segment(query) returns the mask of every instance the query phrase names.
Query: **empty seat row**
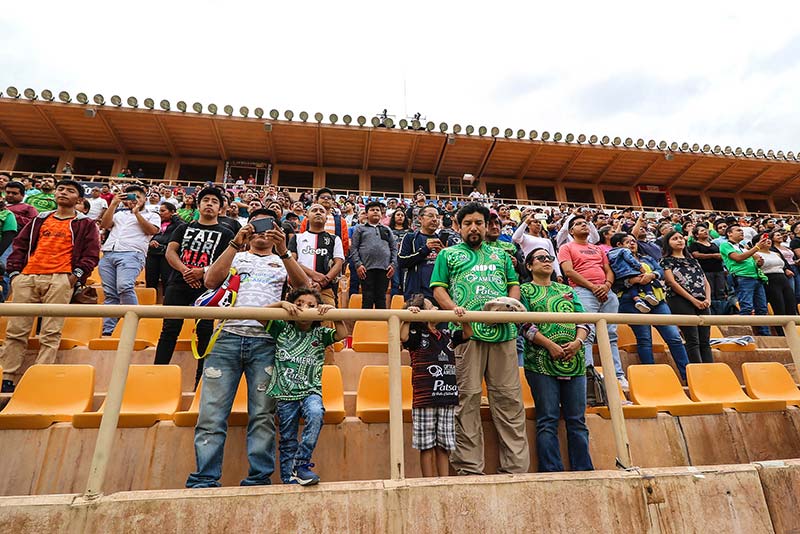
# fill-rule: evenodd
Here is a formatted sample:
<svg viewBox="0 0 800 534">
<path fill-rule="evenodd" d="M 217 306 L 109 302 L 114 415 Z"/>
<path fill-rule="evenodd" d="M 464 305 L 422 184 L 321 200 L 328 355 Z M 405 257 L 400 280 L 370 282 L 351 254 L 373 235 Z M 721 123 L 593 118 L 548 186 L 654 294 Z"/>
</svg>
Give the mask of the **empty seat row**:
<svg viewBox="0 0 800 534">
<path fill-rule="evenodd" d="M 362 295 L 363 294 L 358 293 L 350 295 L 348 301 L 348 309 L 361 309 L 363 300 Z M 393 295 L 390 302 L 390 309 L 403 309 L 405 303 L 403 295 Z"/>
<path fill-rule="evenodd" d="M 7 405 L 0 413 L 0 429 L 41 429 L 57 422 L 71 422 L 75 428 L 99 428 L 105 402 L 97 412 L 90 412 L 94 393 L 95 368 L 89 365 L 33 365 L 24 374 Z M 174 365 L 130 365 L 128 373 L 117 427 L 150 427 L 158 421 L 173 420 L 177 426 L 194 426 L 198 417 L 202 380 L 188 411 L 178 412 L 181 399 L 181 369 Z M 324 422 L 338 425 L 345 417 L 343 383 L 340 369 L 336 366 L 324 366 L 322 379 L 323 401 L 326 410 Z M 247 424 L 247 386 L 243 376 L 236 395 L 229 424 L 242 426 Z"/>
</svg>

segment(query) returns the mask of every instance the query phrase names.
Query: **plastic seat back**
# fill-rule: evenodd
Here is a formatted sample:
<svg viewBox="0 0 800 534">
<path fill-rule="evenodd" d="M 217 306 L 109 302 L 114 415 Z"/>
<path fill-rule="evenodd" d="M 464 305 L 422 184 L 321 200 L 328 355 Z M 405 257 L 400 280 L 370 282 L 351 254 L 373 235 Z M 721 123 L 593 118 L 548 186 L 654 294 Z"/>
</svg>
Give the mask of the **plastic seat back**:
<svg viewBox="0 0 800 534">
<path fill-rule="evenodd" d="M 656 406 L 664 406 L 672 404 L 680 404 L 692 402 L 684 392 L 679 380 L 671 367 L 665 364 L 654 364 L 650 365 L 632 365 L 628 367 L 630 387 L 630 393 L 633 401 L 638 404 Z"/>
<path fill-rule="evenodd" d="M 87 346 L 90 340 L 101 336 L 103 326 L 103 322 L 102 318 L 96 318 L 66 317 L 63 328 L 60 348 L 65 350 L 79 346 Z"/>
<path fill-rule="evenodd" d="M 362 305 L 362 295 L 357 293 L 349 296 L 348 305 L 348 309 L 361 309 Z"/>
<path fill-rule="evenodd" d="M 134 346 L 134 350 L 143 350 L 149 347 L 156 347 L 163 325 L 163 320 L 159 318 L 141 318 L 138 323 L 136 339 Z M 91 339 L 88 345 L 89 349 L 96 350 L 117 350 L 124 321 L 124 319 L 120 319 L 114 329 L 111 336 Z"/>
<path fill-rule="evenodd" d="M 242 375 L 234 400 L 228 422 L 229 426 L 246 426 L 248 422 L 247 397 L 247 387 L 245 375 Z M 203 389 L 203 380 L 202 377 L 196 389 L 189 409 L 185 411 L 175 412 L 173 416 L 173 420 L 176 426 L 183 427 L 192 427 L 196 425 L 199 414 L 200 401 Z"/>
<path fill-rule="evenodd" d="M 155 288 L 140 287 L 136 287 L 135 290 L 137 296 L 138 304 L 141 305 L 156 305 L 157 292 Z"/>
<path fill-rule="evenodd" d="M 390 309 L 404 309 L 405 301 L 403 295 L 395 295 L 391 297 Z"/>
<path fill-rule="evenodd" d="M 184 319 L 182 327 L 177 339 L 175 350 L 178 351 L 191 351 L 191 344 L 192 334 L 195 327 L 195 319 Z"/>
<path fill-rule="evenodd" d="M 631 353 L 637 353 L 637 339 L 631 327 L 627 324 L 617 324 L 617 331 L 618 339 L 617 343 L 620 350 Z M 663 340 L 656 330 L 651 327 L 651 339 L 653 352 L 666 352 L 666 347 Z"/>
<path fill-rule="evenodd" d="M 727 403 L 741 401 L 748 401 L 752 400 L 745 395 L 733 372 L 728 365 L 721 363 L 704 363 L 702 364 L 688 364 L 687 369 L 687 381 L 691 397 L 698 401 L 714 401 Z"/>
<path fill-rule="evenodd" d="M 94 367 L 87 365 L 44 365 L 36 364 L 29 368 L 20 380 L 10 400 L 0 415 L 0 428 L 45 428 L 54 422 L 69 422 L 75 413 L 84 412 L 91 409 L 94 391 L 95 373 Z"/>
<path fill-rule="evenodd" d="M 756 351 L 757 347 L 755 343 L 749 343 L 745 345 L 730 342 L 728 343 L 723 343 L 712 345 L 712 348 L 724 352 Z M 719 327 L 713 324 L 710 328 L 710 338 L 715 339 L 722 339 L 726 337 L 721 331 Z"/>
<path fill-rule="evenodd" d="M 352 335 L 352 347 L 355 352 L 371 352 L 388 353 L 388 323 L 384 321 L 356 321 Z"/>
<path fill-rule="evenodd" d="M 4 341 L 6 337 L 7 324 L 8 318 L 5 316 L 0 316 L 0 341 Z"/>
<path fill-rule="evenodd" d="M 747 392 L 753 398 L 760 399 L 783 400 L 790 404 L 800 405 L 800 392 L 788 370 L 780 362 L 750 362 L 742 364 L 742 370 Z"/>
<path fill-rule="evenodd" d="M 356 414 L 364 423 L 385 423 L 389 421 L 389 381 L 388 366 L 377 366 L 367 365 L 362 368 L 358 386 L 356 404 Z M 412 391 L 410 366 L 402 366 L 402 395 L 403 417 L 405 422 L 411 422 Z"/>
<path fill-rule="evenodd" d="M 324 365 L 322 375 L 322 389 L 323 405 L 325 409 L 324 422 L 330 424 L 337 424 L 342 422 L 345 418 L 344 395 L 343 379 L 340 368 L 335 365 Z"/>
</svg>

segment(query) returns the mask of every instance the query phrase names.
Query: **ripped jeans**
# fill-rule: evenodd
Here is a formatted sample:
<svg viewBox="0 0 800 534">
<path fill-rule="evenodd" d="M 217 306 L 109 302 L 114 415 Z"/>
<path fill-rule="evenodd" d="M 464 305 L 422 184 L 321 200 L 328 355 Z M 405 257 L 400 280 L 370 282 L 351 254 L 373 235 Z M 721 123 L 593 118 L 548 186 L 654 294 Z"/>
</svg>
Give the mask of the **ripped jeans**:
<svg viewBox="0 0 800 534">
<path fill-rule="evenodd" d="M 266 395 L 266 388 L 269 384 L 274 363 L 275 343 L 273 339 L 260 337 L 246 337 L 223 331 L 219 337 L 205 363 L 199 412 L 194 441 L 197 465 L 197 470 L 188 477 L 185 487 L 219 487 L 228 425 L 228 419 L 241 377 L 244 372 L 248 388 L 248 407 L 247 450 L 249 465 L 248 475 L 240 484 L 245 486 L 270 484 L 270 479 L 275 467 L 275 416 L 276 401 Z"/>
</svg>

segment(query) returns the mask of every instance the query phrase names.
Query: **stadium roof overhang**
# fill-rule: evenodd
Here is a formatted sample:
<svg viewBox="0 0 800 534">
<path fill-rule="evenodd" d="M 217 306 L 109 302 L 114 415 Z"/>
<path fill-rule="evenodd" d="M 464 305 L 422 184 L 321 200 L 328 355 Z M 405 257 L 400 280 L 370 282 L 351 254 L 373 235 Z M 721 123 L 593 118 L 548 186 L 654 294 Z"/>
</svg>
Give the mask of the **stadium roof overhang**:
<svg viewBox="0 0 800 534">
<path fill-rule="evenodd" d="M 483 135 L 448 132 L 448 125 L 421 124 L 420 129 L 373 127 L 365 120 L 344 124 L 313 119 L 277 120 L 277 116 L 260 118 L 36 100 L 0 97 L 0 150 L 5 146 L 19 150 L 32 149 L 172 158 L 240 159 L 331 168 L 460 176 L 467 173 L 486 178 L 511 178 L 569 184 L 593 184 L 631 187 L 647 185 L 686 191 L 791 195 L 800 191 L 800 163 L 792 152 L 788 154 L 715 147 L 704 147 L 607 138 L 590 143 L 586 138 L 543 134 L 494 130 Z"/>
</svg>

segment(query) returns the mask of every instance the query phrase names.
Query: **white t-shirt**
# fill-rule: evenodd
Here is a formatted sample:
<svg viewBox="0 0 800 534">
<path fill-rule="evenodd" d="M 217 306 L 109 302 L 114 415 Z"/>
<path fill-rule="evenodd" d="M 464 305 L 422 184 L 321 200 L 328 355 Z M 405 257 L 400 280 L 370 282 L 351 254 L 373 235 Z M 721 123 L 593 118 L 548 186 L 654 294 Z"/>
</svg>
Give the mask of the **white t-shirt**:
<svg viewBox="0 0 800 534">
<path fill-rule="evenodd" d="M 155 213 L 158 214 L 160 210 L 160 202 L 156 204 L 152 204 L 148 201 L 147 201 L 144 206 L 143 210 L 151 213 Z"/>
<path fill-rule="evenodd" d="M 162 197 L 161 202 L 162 204 L 166 202 L 171 204 L 177 208 L 178 208 L 180 203 L 173 195 L 172 197 L 166 198 L 167 197 Z"/>
<path fill-rule="evenodd" d="M 95 198 L 89 198 L 87 199 L 90 204 L 90 208 L 86 216 L 91 219 L 98 219 L 100 215 L 103 210 L 108 208 L 108 204 L 106 200 L 101 197 Z"/>
<path fill-rule="evenodd" d="M 281 259 L 275 254 L 261 256 L 248 252 L 239 252 L 233 257 L 232 266 L 242 277 L 238 294 L 234 307 L 262 307 L 280 301 L 284 285 L 287 279 L 287 272 Z M 228 320 L 222 329 L 241 336 L 254 337 L 270 337 L 262 324 L 255 320 Z"/>
<path fill-rule="evenodd" d="M 146 255 L 151 237 L 152 236 L 144 233 L 135 215 L 128 209 L 116 212 L 113 216 L 113 226 L 106 241 L 102 247 L 103 252 L 128 252 L 135 251 Z M 143 219 L 159 228 L 161 224 L 160 216 L 156 213 L 141 211 L 140 213 Z"/>
</svg>

